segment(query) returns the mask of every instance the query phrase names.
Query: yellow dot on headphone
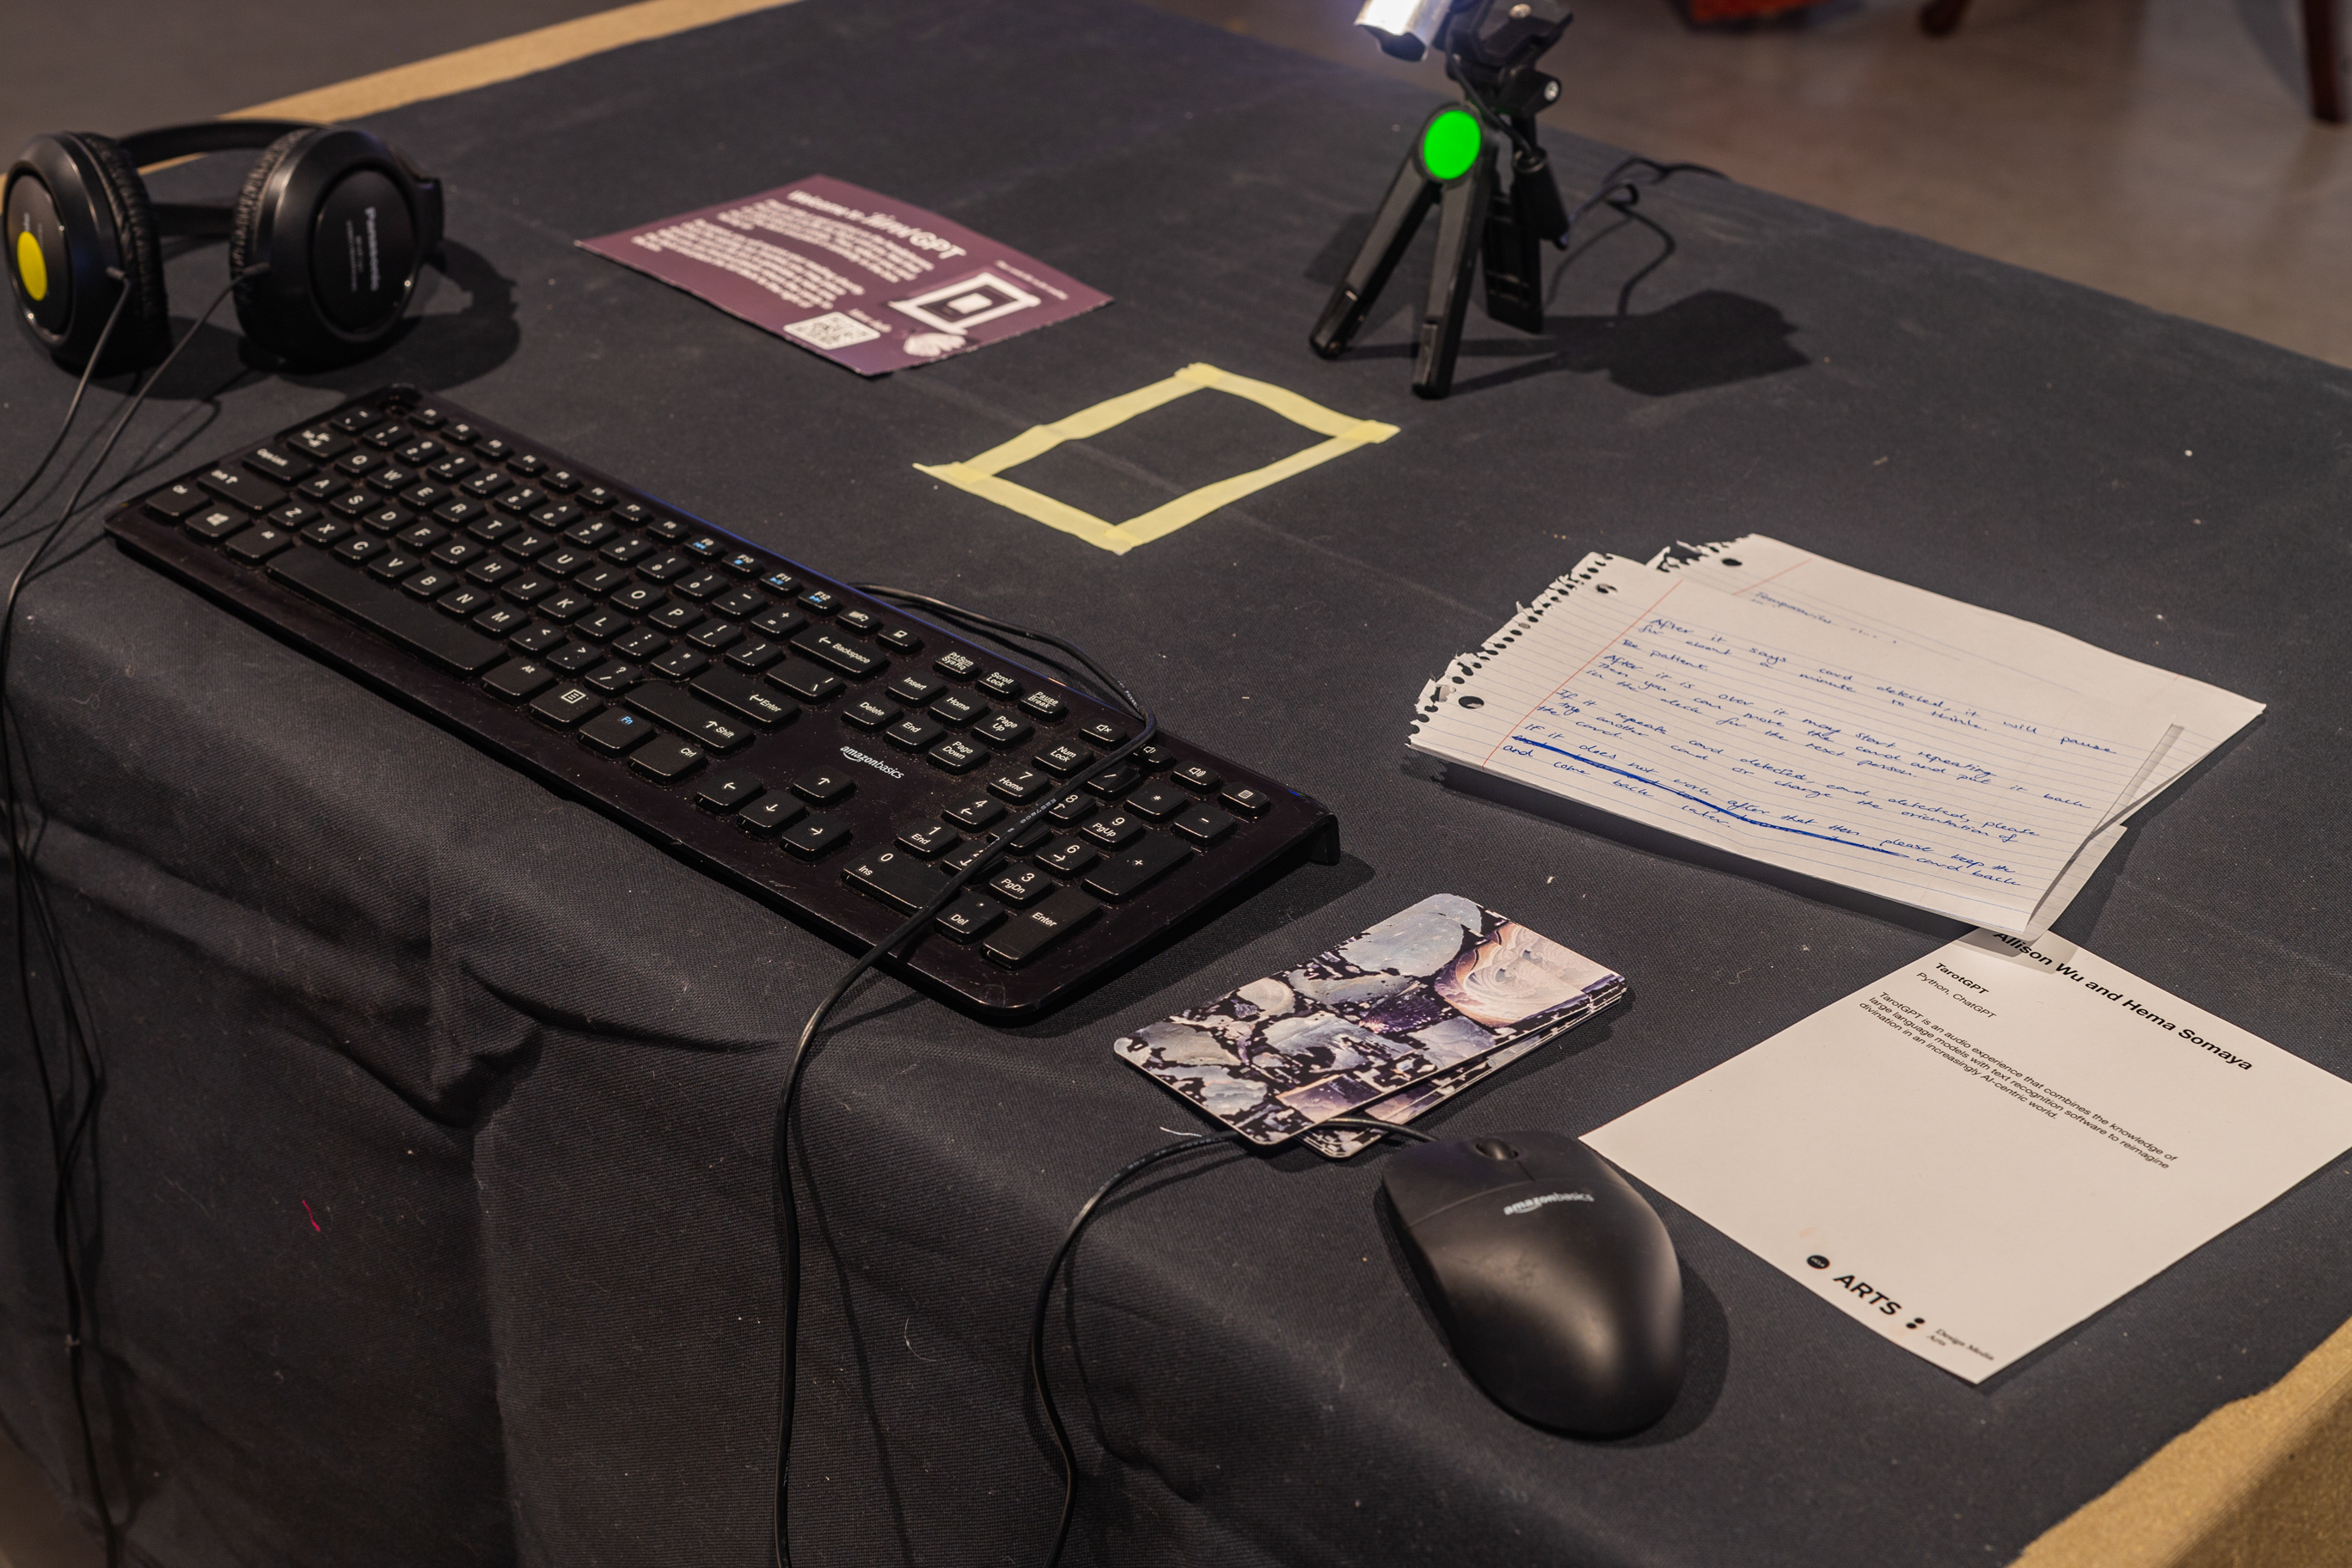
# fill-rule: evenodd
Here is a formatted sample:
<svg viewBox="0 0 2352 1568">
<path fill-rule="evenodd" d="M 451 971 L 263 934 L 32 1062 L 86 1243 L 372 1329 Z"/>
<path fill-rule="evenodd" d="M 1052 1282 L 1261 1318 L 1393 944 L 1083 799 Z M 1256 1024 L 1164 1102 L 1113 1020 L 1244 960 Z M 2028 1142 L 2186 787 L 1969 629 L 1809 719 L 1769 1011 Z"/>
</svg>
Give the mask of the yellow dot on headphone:
<svg viewBox="0 0 2352 1568">
<path fill-rule="evenodd" d="M 17 270 L 25 290 L 30 300 L 37 303 L 45 299 L 48 289 L 45 257 L 34 234 L 29 229 L 20 233 L 16 247 Z"/>
</svg>

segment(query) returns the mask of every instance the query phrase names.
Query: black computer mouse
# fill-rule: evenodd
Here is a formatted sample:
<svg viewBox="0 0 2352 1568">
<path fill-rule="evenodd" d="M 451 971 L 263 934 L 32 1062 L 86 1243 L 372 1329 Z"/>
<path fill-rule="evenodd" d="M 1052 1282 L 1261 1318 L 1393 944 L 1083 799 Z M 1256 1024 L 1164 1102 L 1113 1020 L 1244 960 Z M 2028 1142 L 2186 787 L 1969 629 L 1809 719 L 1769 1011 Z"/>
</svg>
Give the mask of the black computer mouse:
<svg viewBox="0 0 2352 1568">
<path fill-rule="evenodd" d="M 1572 1138 L 1544 1131 L 1517 1131 L 1472 1141 L 1423 1143 L 1391 1158 L 1383 1182 L 1411 1260 L 1465 1370 L 1491 1398 L 1517 1415 L 1545 1427 L 1582 1436 L 1619 1436 L 1653 1425 L 1674 1404 L 1684 1373 L 1682 1289 L 1676 1250 L 1653 1208 L 1612 1165 Z"/>
</svg>

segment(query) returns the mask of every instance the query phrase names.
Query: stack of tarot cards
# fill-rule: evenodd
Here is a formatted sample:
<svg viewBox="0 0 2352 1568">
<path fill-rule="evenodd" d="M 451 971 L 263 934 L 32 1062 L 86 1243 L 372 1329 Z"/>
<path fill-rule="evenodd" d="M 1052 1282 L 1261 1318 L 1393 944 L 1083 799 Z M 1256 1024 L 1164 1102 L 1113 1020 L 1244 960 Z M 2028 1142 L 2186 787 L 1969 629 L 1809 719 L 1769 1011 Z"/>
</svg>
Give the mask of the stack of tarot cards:
<svg viewBox="0 0 2352 1568">
<path fill-rule="evenodd" d="M 1342 1114 L 1404 1123 L 1615 1003 L 1627 990 L 1623 976 L 1466 898 L 1432 896 L 1289 971 L 1244 985 L 1213 1003 L 1145 1026 L 1113 1043 L 1118 1055 L 1253 1142 L 1273 1146 L 1300 1136 L 1327 1157 L 1344 1158 L 1378 1141 L 1375 1133 L 1316 1126 Z"/>
</svg>

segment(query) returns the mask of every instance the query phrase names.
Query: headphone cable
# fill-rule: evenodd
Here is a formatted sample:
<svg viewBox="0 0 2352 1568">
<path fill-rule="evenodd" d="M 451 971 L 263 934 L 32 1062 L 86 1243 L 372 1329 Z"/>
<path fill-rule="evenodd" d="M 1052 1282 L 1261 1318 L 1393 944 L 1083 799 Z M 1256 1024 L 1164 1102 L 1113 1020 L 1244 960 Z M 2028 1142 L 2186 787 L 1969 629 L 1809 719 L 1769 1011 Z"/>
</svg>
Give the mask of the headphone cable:
<svg viewBox="0 0 2352 1568">
<path fill-rule="evenodd" d="M 129 289 L 120 289 L 93 349 L 81 372 L 67 410 L 55 436 L 35 466 L 16 490 L 0 506 L 0 517 L 5 517 L 26 496 L 61 448 L 74 423 L 87 390 L 126 306 Z M 120 283 L 124 277 L 120 268 L 108 268 L 104 276 Z"/>
<path fill-rule="evenodd" d="M 151 392 L 239 281 L 261 270 L 250 268 L 222 289 L 182 340 L 136 388 L 61 511 L 15 573 L 0 607 L 0 814 L 5 812 L 20 998 L 47 1106 L 56 1182 L 51 1225 L 66 1291 L 68 1370 L 87 1477 L 99 1519 L 108 1568 L 119 1563 L 123 1541 L 107 1497 L 85 1388 L 84 1356 L 95 1311 L 79 1265 L 72 1173 L 87 1142 L 105 1085 L 105 1067 L 55 914 L 36 876 L 38 812 L 31 774 L 30 752 L 6 692 L 20 595 L 81 505 L 85 494 Z M 60 1103 L 35 1001 L 34 953 L 29 940 L 36 933 L 51 969 L 65 1050 L 65 1097 Z M 120 316 L 127 289 L 119 298 L 89 363 L 94 368 Z M 68 427 L 91 374 L 87 366 L 65 423 Z M 13 507 L 34 482 L 30 478 L 8 504 Z M 77 1075 L 89 1086 L 77 1094 Z M 62 426 L 50 455 L 65 437 Z"/>
</svg>

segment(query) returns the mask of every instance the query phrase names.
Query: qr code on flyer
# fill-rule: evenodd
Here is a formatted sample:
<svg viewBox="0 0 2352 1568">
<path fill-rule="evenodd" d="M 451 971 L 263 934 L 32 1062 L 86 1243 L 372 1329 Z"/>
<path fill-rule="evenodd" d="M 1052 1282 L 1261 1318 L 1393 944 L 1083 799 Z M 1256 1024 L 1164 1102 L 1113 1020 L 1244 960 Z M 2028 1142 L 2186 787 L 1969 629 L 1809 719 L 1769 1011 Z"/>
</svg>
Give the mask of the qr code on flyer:
<svg viewBox="0 0 2352 1568">
<path fill-rule="evenodd" d="M 885 334 L 845 313 L 836 311 L 785 326 L 782 331 L 820 350 L 836 349 L 870 342 Z"/>
</svg>

